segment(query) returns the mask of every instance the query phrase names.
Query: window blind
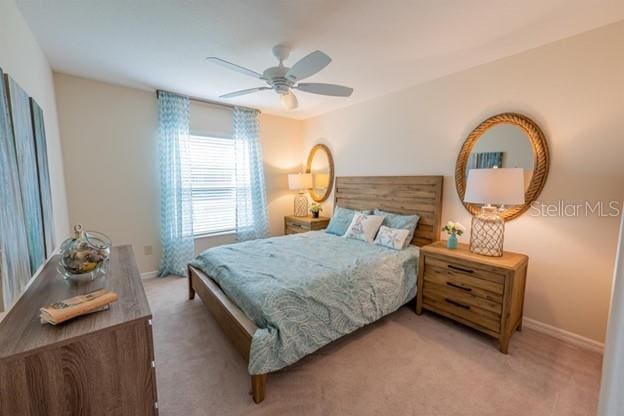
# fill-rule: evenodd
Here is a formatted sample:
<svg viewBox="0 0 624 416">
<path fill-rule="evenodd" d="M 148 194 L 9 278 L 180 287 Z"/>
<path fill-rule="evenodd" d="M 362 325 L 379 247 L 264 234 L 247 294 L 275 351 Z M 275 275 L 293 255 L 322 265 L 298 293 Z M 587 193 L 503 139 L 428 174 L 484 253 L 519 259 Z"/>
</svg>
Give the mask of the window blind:
<svg viewBox="0 0 624 416">
<path fill-rule="evenodd" d="M 233 231 L 236 227 L 236 155 L 235 140 L 230 138 L 220 138 L 195 135 L 190 135 L 189 144 L 191 170 L 193 220 L 193 231 L 194 235 L 212 234 Z"/>
</svg>

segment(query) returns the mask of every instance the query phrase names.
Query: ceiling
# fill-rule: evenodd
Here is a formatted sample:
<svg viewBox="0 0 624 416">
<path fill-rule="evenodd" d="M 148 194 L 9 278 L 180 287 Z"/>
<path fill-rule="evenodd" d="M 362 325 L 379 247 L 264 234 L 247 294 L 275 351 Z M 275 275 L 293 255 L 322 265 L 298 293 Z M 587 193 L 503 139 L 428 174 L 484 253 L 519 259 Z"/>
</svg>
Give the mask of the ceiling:
<svg viewBox="0 0 624 416">
<path fill-rule="evenodd" d="M 231 103 L 255 107 L 269 113 L 298 118 L 306 118 L 401 89 L 624 19 L 624 0 L 246 0 L 105 0 L 15 0 L 47 56 L 53 69 L 60 72 L 143 89 L 164 89 L 200 97 L 219 100 L 218 96 L 228 92 L 262 85 L 261 81 L 228 70 L 205 61 L 206 56 L 217 56 L 259 72 L 277 63 L 271 52 L 272 45 L 286 42 L 294 48 L 286 66 L 318 48 L 333 58 L 333 63 L 305 82 L 327 82 L 347 85 L 356 89 L 350 98 L 321 97 L 298 91 L 299 109 L 289 112 L 281 107 L 278 96 L 271 90 L 227 100 Z"/>
</svg>

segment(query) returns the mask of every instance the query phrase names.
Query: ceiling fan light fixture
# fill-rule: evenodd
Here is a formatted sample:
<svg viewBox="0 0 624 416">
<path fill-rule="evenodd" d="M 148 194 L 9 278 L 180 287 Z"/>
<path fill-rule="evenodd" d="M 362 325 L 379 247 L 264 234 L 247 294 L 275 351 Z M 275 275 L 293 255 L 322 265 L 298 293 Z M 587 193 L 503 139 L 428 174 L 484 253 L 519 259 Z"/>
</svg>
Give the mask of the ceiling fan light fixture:
<svg viewBox="0 0 624 416">
<path fill-rule="evenodd" d="M 293 91 L 290 91 L 286 94 L 281 95 L 281 102 L 284 108 L 288 109 L 289 110 L 293 110 L 297 108 L 298 106 L 298 101 L 296 97 L 292 92 Z"/>
<path fill-rule="evenodd" d="M 262 74 L 252 70 L 217 57 L 207 57 L 208 61 L 236 72 L 256 78 L 265 82 L 268 86 L 244 89 L 221 95 L 220 98 L 232 98 L 264 90 L 272 89 L 280 95 L 282 106 L 291 111 L 298 107 L 297 97 L 292 93 L 292 88 L 309 93 L 326 96 L 343 97 L 349 97 L 354 89 L 342 85 L 318 83 L 301 83 L 300 81 L 319 72 L 331 62 L 331 58 L 321 51 L 317 50 L 300 59 L 290 68 L 283 64 L 290 54 L 290 47 L 286 44 L 280 44 L 273 47 L 273 54 L 279 60 L 279 65 L 265 69 Z"/>
</svg>

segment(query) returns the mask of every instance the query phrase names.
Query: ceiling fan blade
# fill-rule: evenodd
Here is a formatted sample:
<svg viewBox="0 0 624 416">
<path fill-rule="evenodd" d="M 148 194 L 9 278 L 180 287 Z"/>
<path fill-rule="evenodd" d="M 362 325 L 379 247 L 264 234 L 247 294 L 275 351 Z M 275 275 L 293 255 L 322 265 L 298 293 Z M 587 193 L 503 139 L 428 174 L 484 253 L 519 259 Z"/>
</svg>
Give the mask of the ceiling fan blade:
<svg viewBox="0 0 624 416">
<path fill-rule="evenodd" d="M 281 95 L 281 102 L 284 107 L 289 110 L 293 110 L 297 108 L 298 106 L 298 101 L 296 97 L 293 93 L 293 92 L 289 90 L 287 94 Z"/>
<path fill-rule="evenodd" d="M 311 93 L 323 95 L 341 97 L 348 97 L 353 93 L 353 89 L 349 87 L 334 84 L 318 83 L 299 83 L 294 87 L 300 90 Z"/>
<path fill-rule="evenodd" d="M 230 62 L 216 57 L 207 57 L 206 60 L 213 63 L 246 75 L 251 76 L 255 78 L 262 79 L 262 75 L 259 73 Z"/>
<path fill-rule="evenodd" d="M 317 50 L 306 56 L 293 65 L 286 74 L 286 78 L 293 80 L 301 80 L 314 75 L 325 67 L 331 62 L 331 58 L 324 53 Z"/>
<path fill-rule="evenodd" d="M 271 89 L 270 87 L 255 87 L 257 88 L 253 88 L 241 90 L 225 94 L 220 96 L 220 98 L 231 98 L 239 96 L 248 94 L 259 91 Z"/>
</svg>

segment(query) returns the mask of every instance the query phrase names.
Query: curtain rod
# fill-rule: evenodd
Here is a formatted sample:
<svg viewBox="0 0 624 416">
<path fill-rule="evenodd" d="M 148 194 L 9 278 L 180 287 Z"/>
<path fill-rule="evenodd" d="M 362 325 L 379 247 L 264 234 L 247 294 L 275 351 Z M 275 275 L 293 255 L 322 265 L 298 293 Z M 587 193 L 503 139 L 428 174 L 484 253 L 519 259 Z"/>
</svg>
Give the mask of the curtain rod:
<svg viewBox="0 0 624 416">
<path fill-rule="evenodd" d="M 212 105 L 223 107 L 230 109 L 237 107 L 250 110 L 254 110 L 260 112 L 260 110 L 251 107 L 241 106 L 237 106 L 221 102 L 187 95 L 183 94 L 179 94 L 174 92 L 158 89 L 156 91 L 157 99 L 161 92 L 165 92 L 178 95 L 185 96 L 191 101 L 199 102 Z"/>
</svg>

